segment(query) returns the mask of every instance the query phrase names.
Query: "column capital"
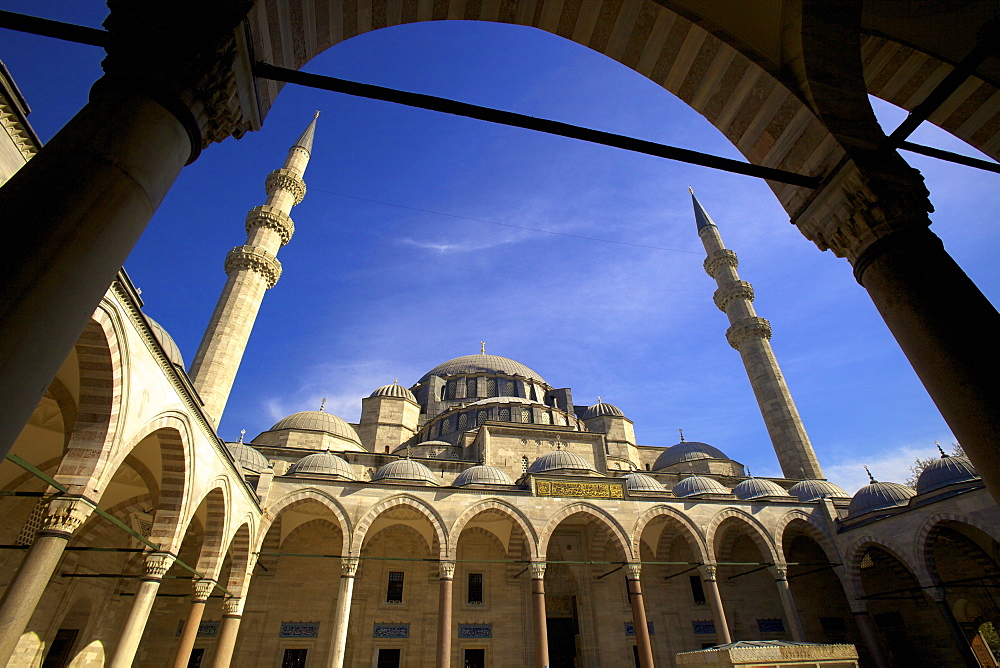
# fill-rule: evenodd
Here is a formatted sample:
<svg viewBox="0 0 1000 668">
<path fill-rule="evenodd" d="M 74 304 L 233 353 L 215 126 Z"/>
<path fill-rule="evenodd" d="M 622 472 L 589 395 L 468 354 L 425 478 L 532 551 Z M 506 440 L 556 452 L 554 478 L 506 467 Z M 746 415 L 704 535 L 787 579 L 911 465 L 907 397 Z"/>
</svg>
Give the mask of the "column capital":
<svg viewBox="0 0 1000 668">
<path fill-rule="evenodd" d="M 786 581 L 788 568 L 787 564 L 775 564 L 769 567 L 769 569 L 773 576 L 776 581 Z"/>
<path fill-rule="evenodd" d="M 767 319 L 757 316 L 752 316 L 738 320 L 729 327 L 726 332 L 726 337 L 731 347 L 739 351 L 744 343 L 751 340 L 770 339 L 772 334 L 771 325 Z"/>
<path fill-rule="evenodd" d="M 274 255 L 262 248 L 244 245 L 233 248 L 227 255 L 223 266 L 228 276 L 237 271 L 246 270 L 253 270 L 265 279 L 268 289 L 272 288 L 280 278 L 282 269 L 281 264 Z"/>
<path fill-rule="evenodd" d="M 341 567 L 342 577 L 353 578 L 356 576 L 360 560 L 356 557 L 344 557 L 341 561 Z"/>
<path fill-rule="evenodd" d="M 542 561 L 532 561 L 529 565 L 533 579 L 539 580 L 544 579 L 546 568 L 546 562 Z"/>
<path fill-rule="evenodd" d="M 193 586 L 194 590 L 193 599 L 196 602 L 205 602 L 210 596 L 214 588 L 216 583 L 213 579 L 203 579 L 195 580 Z"/>
<path fill-rule="evenodd" d="M 933 586 L 925 588 L 925 592 L 931 599 L 937 603 L 946 603 L 946 589 L 941 586 Z"/>
<path fill-rule="evenodd" d="M 439 562 L 439 578 L 447 580 L 453 579 L 456 566 L 456 561 L 443 560 Z"/>
<path fill-rule="evenodd" d="M 144 580 L 151 580 L 160 581 L 173 564 L 176 558 L 173 554 L 157 552 L 149 554 L 146 558 L 144 566 L 145 572 Z"/>
<path fill-rule="evenodd" d="M 55 498 L 50 501 L 41 522 L 39 533 L 50 535 L 55 535 L 67 538 L 71 535 L 83 524 L 93 511 L 93 506 L 81 499 L 69 498 Z"/>
<path fill-rule="evenodd" d="M 245 599 L 242 597 L 236 596 L 226 597 L 223 603 L 223 616 L 241 616 L 242 614 L 245 603 Z"/>
<path fill-rule="evenodd" d="M 702 577 L 706 580 L 711 581 L 715 581 L 716 579 L 718 565 L 714 564 L 704 564 L 698 567 Z"/>
<path fill-rule="evenodd" d="M 641 563 L 634 562 L 630 562 L 626 564 L 625 563 L 625 567 L 627 578 L 631 580 L 640 580 L 640 576 L 642 567 Z"/>
<path fill-rule="evenodd" d="M 860 600 L 848 596 L 849 604 L 852 614 L 857 615 L 868 615 L 868 604 L 867 600 Z"/>
</svg>

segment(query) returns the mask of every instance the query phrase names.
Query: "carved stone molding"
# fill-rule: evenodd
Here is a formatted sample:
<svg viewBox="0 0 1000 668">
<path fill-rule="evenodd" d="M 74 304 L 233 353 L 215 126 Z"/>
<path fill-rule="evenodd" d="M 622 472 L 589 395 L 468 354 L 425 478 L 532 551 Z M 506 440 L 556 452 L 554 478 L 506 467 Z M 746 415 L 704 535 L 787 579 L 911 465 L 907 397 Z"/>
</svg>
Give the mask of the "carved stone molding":
<svg viewBox="0 0 1000 668">
<path fill-rule="evenodd" d="M 89 504 L 79 499 L 64 499 L 58 498 L 51 501 L 41 522 L 39 533 L 67 537 L 74 533 L 92 513 L 93 507 Z"/>
<path fill-rule="evenodd" d="M 275 285 L 281 276 L 281 265 L 275 256 L 261 248 L 250 246 L 239 246 L 231 250 L 227 255 L 224 265 L 226 273 L 230 275 L 234 272 L 244 270 L 253 270 L 265 278 L 269 289 Z"/>
<path fill-rule="evenodd" d="M 279 189 L 285 190 L 293 194 L 295 198 L 295 204 L 299 204 L 304 198 L 306 194 L 306 185 L 302 179 L 292 170 L 282 168 L 273 171 L 266 177 L 265 186 L 266 193 L 271 196 Z"/>
<path fill-rule="evenodd" d="M 772 566 L 771 565 L 770 570 L 773 576 L 776 581 L 786 581 L 788 568 L 786 564 L 776 564 Z"/>
<path fill-rule="evenodd" d="M 173 555 L 165 553 L 153 553 L 146 557 L 145 564 L 145 575 L 143 579 L 150 580 L 161 580 L 162 578 L 170 568 L 174 562 L 175 558 Z"/>
<path fill-rule="evenodd" d="M 736 281 L 727 284 L 717 289 L 713 296 L 714 301 L 719 310 L 726 312 L 730 302 L 735 299 L 743 299 L 749 302 L 753 302 L 754 298 L 754 291 L 752 286 L 749 282 L 743 281 Z"/>
<path fill-rule="evenodd" d="M 529 566 L 531 570 L 532 579 L 544 579 L 546 567 L 546 562 L 531 562 Z"/>
<path fill-rule="evenodd" d="M 208 579 L 195 580 L 193 585 L 194 589 L 193 600 L 197 602 L 205 602 L 210 596 L 216 584 L 214 580 Z"/>
<path fill-rule="evenodd" d="M 703 264 L 705 271 L 714 279 L 720 268 L 727 266 L 736 269 L 738 266 L 738 259 L 736 253 L 729 249 L 714 250 L 711 255 L 706 258 Z"/>
<path fill-rule="evenodd" d="M 456 567 L 456 563 L 453 561 L 439 561 L 439 575 L 440 579 L 453 579 Z"/>
<path fill-rule="evenodd" d="M 769 321 L 764 318 L 755 316 L 741 319 L 734 323 L 727 329 L 726 336 L 727 340 L 732 347 L 737 350 L 746 342 L 753 339 L 769 339 L 772 334 L 772 330 Z"/>
<path fill-rule="evenodd" d="M 266 205 L 261 205 L 250 210 L 246 216 L 245 227 L 248 234 L 262 226 L 273 230 L 280 236 L 282 245 L 286 245 L 294 233 L 294 224 L 289 215 L 277 208 Z"/>
<path fill-rule="evenodd" d="M 230 616 L 241 616 L 244 606 L 246 600 L 242 597 L 238 597 L 235 596 L 231 597 L 227 597 L 223 602 L 223 615 Z"/>
<path fill-rule="evenodd" d="M 341 565 L 342 577 L 350 577 L 352 578 L 356 576 L 359 565 L 359 559 L 355 557 L 350 557 L 346 558 L 342 558 Z"/>
<path fill-rule="evenodd" d="M 627 578 L 631 580 L 639 580 L 641 573 L 641 563 L 627 563 L 625 567 Z"/>
<path fill-rule="evenodd" d="M 711 564 L 705 564 L 698 567 L 702 576 L 705 580 L 712 581 L 716 580 L 717 574 L 717 565 Z"/>
</svg>

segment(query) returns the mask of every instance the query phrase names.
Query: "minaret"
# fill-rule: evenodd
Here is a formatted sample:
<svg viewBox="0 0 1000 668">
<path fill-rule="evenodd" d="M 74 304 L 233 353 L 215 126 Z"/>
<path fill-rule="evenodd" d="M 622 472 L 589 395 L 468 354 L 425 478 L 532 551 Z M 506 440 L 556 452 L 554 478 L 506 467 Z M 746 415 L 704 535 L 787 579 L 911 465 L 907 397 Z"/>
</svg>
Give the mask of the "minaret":
<svg viewBox="0 0 1000 668">
<path fill-rule="evenodd" d="M 190 369 L 189 375 L 204 404 L 210 420 L 217 427 L 221 418 L 265 292 L 276 284 L 281 274 L 281 266 L 276 257 L 278 250 L 289 241 L 294 231 L 294 225 L 289 213 L 292 207 L 302 201 L 306 192 L 303 176 L 310 158 L 318 112 L 316 116 L 289 150 L 283 167 L 268 174 L 265 183 L 267 202 L 250 210 L 245 223 L 247 238 L 245 244 L 232 249 L 227 255 L 224 265 L 228 278 Z"/>
<path fill-rule="evenodd" d="M 726 333 L 727 340 L 741 355 L 784 476 L 788 478 L 821 479 L 823 475 L 802 422 L 769 342 L 772 333 L 770 323 L 756 314 L 753 306 L 754 292 L 750 283 L 740 280 L 737 271 L 738 262 L 736 254 L 725 247 L 716 225 L 690 189 L 698 232 L 706 251 L 705 270 L 716 281 L 718 288 L 714 295 L 715 305 L 727 315 L 731 324 Z"/>
</svg>

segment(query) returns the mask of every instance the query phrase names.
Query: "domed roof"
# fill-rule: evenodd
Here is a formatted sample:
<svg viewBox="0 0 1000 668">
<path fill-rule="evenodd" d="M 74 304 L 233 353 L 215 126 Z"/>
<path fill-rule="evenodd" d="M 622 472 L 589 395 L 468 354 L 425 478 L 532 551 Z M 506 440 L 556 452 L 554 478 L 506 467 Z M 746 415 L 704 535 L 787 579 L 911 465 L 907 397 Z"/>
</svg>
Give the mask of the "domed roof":
<svg viewBox="0 0 1000 668">
<path fill-rule="evenodd" d="M 543 403 L 522 397 L 512 396 L 502 396 L 500 397 L 492 397 L 480 399 L 469 404 L 468 406 L 478 406 L 496 404 L 511 404 L 515 403 L 545 406 Z"/>
<path fill-rule="evenodd" d="M 340 457 L 329 452 L 319 452 L 304 457 L 293 464 L 287 471 L 287 475 L 300 474 L 318 474 L 335 475 L 350 480 L 356 480 L 357 478 L 348 462 Z"/>
<path fill-rule="evenodd" d="M 507 474 L 500 469 L 482 464 L 464 470 L 454 481 L 453 485 L 459 487 L 475 484 L 496 485 L 512 485 L 513 483 Z"/>
<path fill-rule="evenodd" d="M 393 384 L 385 385 L 375 390 L 370 396 L 371 398 L 380 397 L 395 397 L 408 399 L 416 403 L 416 397 L 406 388 L 401 386 L 394 382 Z"/>
<path fill-rule="evenodd" d="M 723 452 L 713 446 L 704 443 L 692 441 L 683 441 L 662 452 L 653 465 L 653 470 L 659 470 L 680 463 L 705 459 L 720 459 L 727 460 L 728 458 Z"/>
<path fill-rule="evenodd" d="M 423 464 L 410 459 L 398 459 L 379 468 L 372 477 L 372 482 L 383 480 L 388 481 L 413 481 L 426 482 L 434 485 L 438 484 L 431 470 Z"/>
<path fill-rule="evenodd" d="M 742 500 L 748 500 L 762 497 L 781 496 L 789 496 L 788 492 L 778 484 L 770 480 L 751 477 L 740 482 L 731 492 Z"/>
<path fill-rule="evenodd" d="M 917 480 L 916 489 L 918 494 L 928 493 L 955 483 L 970 481 L 980 477 L 969 459 L 963 456 L 953 456 L 945 455 L 924 468 Z"/>
<path fill-rule="evenodd" d="M 633 472 L 623 476 L 626 483 L 626 488 L 630 491 L 648 491 L 663 492 L 667 490 L 654 478 L 645 474 L 637 472 Z"/>
<path fill-rule="evenodd" d="M 167 330 L 152 318 L 146 315 L 146 318 L 152 332 L 162 348 L 168 359 L 173 364 L 185 368 L 185 364 L 180 350 L 176 343 Z"/>
<path fill-rule="evenodd" d="M 329 433 L 360 445 L 360 439 L 357 433 L 347 422 L 333 414 L 322 411 L 303 411 L 295 413 L 284 418 L 275 424 L 270 431 L 284 430 L 288 429 L 318 431 Z"/>
<path fill-rule="evenodd" d="M 730 490 L 714 479 L 702 476 L 691 476 L 682 480 L 674 486 L 673 491 L 674 496 L 681 497 L 688 497 L 706 494 L 731 494 Z"/>
<path fill-rule="evenodd" d="M 433 375 L 440 377 L 481 372 L 508 375 L 517 375 L 545 383 L 544 379 L 531 369 L 520 363 L 506 357 L 484 354 L 476 354 L 459 357 L 443 363 L 435 367 L 419 379 L 418 384 L 424 382 Z"/>
<path fill-rule="evenodd" d="M 596 472 L 593 466 L 582 456 L 567 450 L 556 450 L 547 453 L 535 460 L 528 468 L 528 473 L 540 473 L 544 472 L 564 469 Z"/>
<path fill-rule="evenodd" d="M 833 483 L 825 480 L 807 479 L 794 484 L 788 491 L 802 502 L 812 502 L 824 498 L 849 498 L 850 496 L 845 490 Z"/>
<path fill-rule="evenodd" d="M 874 481 L 856 492 L 849 505 L 848 516 L 852 517 L 875 511 L 888 509 L 907 505 L 910 498 L 916 495 L 915 490 L 899 483 Z"/>
<path fill-rule="evenodd" d="M 624 417 L 624 413 L 617 407 L 611 404 L 600 402 L 587 408 L 582 415 L 582 419 L 588 419 L 600 416 L 609 416 Z"/>
<path fill-rule="evenodd" d="M 269 462 L 266 457 L 254 448 L 244 443 L 241 442 L 237 443 L 226 443 L 228 449 L 233 456 L 238 466 L 246 470 L 259 474 L 269 468 Z"/>
</svg>

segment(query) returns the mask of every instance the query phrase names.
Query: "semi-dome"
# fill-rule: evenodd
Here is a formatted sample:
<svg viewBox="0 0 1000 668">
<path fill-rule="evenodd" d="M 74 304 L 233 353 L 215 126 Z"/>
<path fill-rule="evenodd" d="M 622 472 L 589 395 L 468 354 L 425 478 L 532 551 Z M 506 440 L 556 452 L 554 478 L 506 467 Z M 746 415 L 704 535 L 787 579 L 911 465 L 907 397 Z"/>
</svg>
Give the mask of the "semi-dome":
<svg viewBox="0 0 1000 668">
<path fill-rule="evenodd" d="M 322 411 L 304 411 L 295 413 L 284 418 L 275 424 L 270 431 L 287 430 L 303 430 L 325 432 L 353 442 L 360 445 L 360 439 L 356 431 L 347 422 L 333 414 Z"/>
<path fill-rule="evenodd" d="M 626 486 L 627 490 L 637 492 L 653 491 L 656 492 L 664 492 L 665 488 L 653 477 L 639 472 L 632 472 L 622 477 L 626 482 Z"/>
<path fill-rule="evenodd" d="M 727 495 L 731 493 L 730 490 L 714 479 L 702 476 L 691 476 L 682 480 L 674 486 L 673 491 L 674 496 L 681 497 L 687 497 L 696 496 L 704 494 L 722 494 Z"/>
<path fill-rule="evenodd" d="M 500 469 L 486 465 L 480 464 L 467 469 L 457 476 L 452 485 L 459 487 L 470 485 L 512 485 L 513 483 L 508 475 Z"/>
<path fill-rule="evenodd" d="M 874 481 L 868 485 L 860 489 L 851 500 L 848 511 L 848 517 L 854 517 L 871 512 L 899 507 L 907 505 L 910 498 L 916 495 L 916 490 L 898 483 Z"/>
<path fill-rule="evenodd" d="M 182 368 L 186 368 L 183 357 L 179 348 L 170 334 L 156 321 L 152 318 L 146 315 L 146 319 L 153 334 L 159 343 L 169 361 L 173 364 Z"/>
<path fill-rule="evenodd" d="M 749 500 L 763 497 L 784 496 L 789 496 L 788 492 L 778 484 L 770 480 L 758 478 L 749 478 L 736 485 L 732 493 L 742 500 Z"/>
<path fill-rule="evenodd" d="M 357 478 L 348 462 L 340 457 L 329 452 L 321 452 L 306 456 L 294 463 L 287 471 L 287 475 L 302 474 L 320 474 L 336 476 L 349 480 L 356 480 Z"/>
<path fill-rule="evenodd" d="M 266 457 L 254 448 L 242 442 L 236 443 L 226 443 L 227 447 L 239 467 L 248 471 L 258 474 L 269 468 L 269 462 Z"/>
<path fill-rule="evenodd" d="M 430 469 L 422 463 L 409 459 L 399 459 L 383 466 L 373 474 L 371 481 L 420 482 L 437 485 L 438 483 Z"/>
<path fill-rule="evenodd" d="M 970 460 L 963 456 L 953 456 L 945 455 L 924 468 L 917 480 L 916 487 L 917 494 L 922 494 L 937 490 L 952 484 L 978 479 L 979 477 Z"/>
<path fill-rule="evenodd" d="M 483 372 L 493 374 L 516 375 L 535 380 L 544 384 L 544 379 L 533 370 L 514 360 L 502 356 L 483 354 L 476 354 L 454 358 L 435 367 L 419 379 L 418 384 L 424 382 L 432 376 L 442 377 L 452 375 L 458 375 Z"/>
<path fill-rule="evenodd" d="M 547 453 L 535 460 L 528 468 L 528 473 L 541 473 L 550 471 L 565 470 L 578 470 L 582 472 L 596 472 L 592 464 L 580 455 L 566 450 L 556 450 Z"/>
<path fill-rule="evenodd" d="M 607 416 L 624 417 L 624 413 L 617 407 L 611 404 L 605 403 L 599 401 L 597 404 L 590 406 L 583 412 L 582 419 L 589 419 L 601 416 Z"/>
<path fill-rule="evenodd" d="M 847 492 L 837 485 L 831 482 L 825 480 L 811 479 L 807 479 L 794 484 L 788 491 L 802 502 L 811 502 L 816 501 L 822 498 L 848 498 L 851 496 Z"/>
<path fill-rule="evenodd" d="M 723 452 L 713 446 L 704 443 L 692 441 L 683 441 L 662 452 L 653 465 L 653 470 L 659 470 L 679 463 L 688 462 L 704 459 L 716 459 L 727 460 L 728 458 Z"/>
<path fill-rule="evenodd" d="M 373 392 L 370 396 L 371 398 L 382 397 L 395 397 L 408 399 L 416 403 L 416 398 L 408 389 L 395 383 L 380 387 Z"/>
</svg>

